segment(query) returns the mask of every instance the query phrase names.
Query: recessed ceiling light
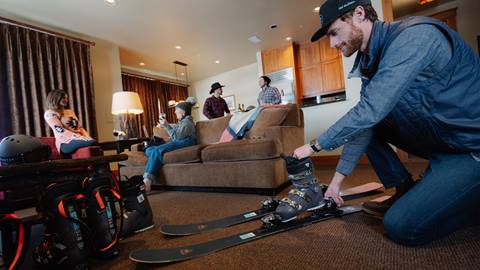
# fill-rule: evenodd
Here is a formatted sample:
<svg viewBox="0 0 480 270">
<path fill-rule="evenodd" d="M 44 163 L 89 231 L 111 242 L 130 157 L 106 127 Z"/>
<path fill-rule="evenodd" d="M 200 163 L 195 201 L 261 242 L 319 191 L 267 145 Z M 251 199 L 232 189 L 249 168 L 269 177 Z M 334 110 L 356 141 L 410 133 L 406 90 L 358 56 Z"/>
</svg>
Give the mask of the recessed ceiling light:
<svg viewBox="0 0 480 270">
<path fill-rule="evenodd" d="M 144 62 L 140 62 L 139 65 L 141 66 L 145 66 L 145 63 Z"/>
<path fill-rule="evenodd" d="M 291 37 L 286 37 L 285 39 L 288 41 L 292 40 L 291 39 Z"/>
<path fill-rule="evenodd" d="M 313 10 L 313 12 L 318 13 L 320 11 L 320 7 L 315 7 Z"/>
<path fill-rule="evenodd" d="M 277 24 L 273 24 L 271 25 L 270 26 L 271 29 L 275 29 L 279 26 Z"/>
<path fill-rule="evenodd" d="M 182 49 L 182 47 L 178 45 L 174 48 L 176 48 L 178 50 Z"/>
<path fill-rule="evenodd" d="M 181 75 L 182 76 L 184 76 L 186 74 L 182 72 Z"/>
<path fill-rule="evenodd" d="M 109 6 L 114 6 L 116 4 L 115 1 L 116 0 L 104 0 L 104 3 Z"/>
<path fill-rule="evenodd" d="M 218 64 L 221 62 L 218 60 L 216 60 L 215 63 Z"/>
</svg>

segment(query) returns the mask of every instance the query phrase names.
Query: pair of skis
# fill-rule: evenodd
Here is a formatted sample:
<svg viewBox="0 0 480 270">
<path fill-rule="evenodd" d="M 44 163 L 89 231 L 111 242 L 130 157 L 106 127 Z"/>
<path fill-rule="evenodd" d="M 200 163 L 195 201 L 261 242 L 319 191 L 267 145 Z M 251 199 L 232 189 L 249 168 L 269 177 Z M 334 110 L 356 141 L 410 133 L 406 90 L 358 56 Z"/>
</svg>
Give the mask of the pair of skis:
<svg viewBox="0 0 480 270">
<path fill-rule="evenodd" d="M 162 263 L 168 263 L 182 261 L 210 254 L 218 251 L 262 238 L 271 235 L 290 230 L 307 226 L 311 224 L 337 217 L 355 213 L 361 211 L 361 206 L 355 205 L 353 206 L 346 206 L 325 211 L 321 209 L 310 212 L 309 215 L 284 223 L 264 224 L 261 228 L 254 230 L 242 233 L 189 246 L 160 249 L 149 249 L 137 250 L 130 253 L 130 259 L 136 262 L 157 264 Z M 203 223 L 188 224 L 180 225 L 163 225 L 160 230 L 164 235 L 177 236 L 191 235 L 228 227 L 247 222 L 260 219 L 274 212 L 278 202 L 274 200 L 271 200 L 262 202 L 262 207 L 259 209 L 228 217 Z M 377 193 L 383 186 L 378 183 L 372 182 L 370 183 L 358 186 L 341 191 L 341 195 L 344 200 L 349 200 Z"/>
</svg>

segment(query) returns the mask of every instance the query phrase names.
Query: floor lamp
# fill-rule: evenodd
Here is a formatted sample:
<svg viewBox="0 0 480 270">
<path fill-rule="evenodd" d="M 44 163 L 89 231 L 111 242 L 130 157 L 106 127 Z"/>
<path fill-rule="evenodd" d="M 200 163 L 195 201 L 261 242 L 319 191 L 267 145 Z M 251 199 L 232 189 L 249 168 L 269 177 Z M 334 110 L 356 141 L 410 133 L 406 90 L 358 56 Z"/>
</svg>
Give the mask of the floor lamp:
<svg viewBox="0 0 480 270">
<path fill-rule="evenodd" d="M 135 115 L 143 113 L 143 107 L 140 100 L 138 93 L 134 92 L 124 91 L 113 93 L 112 108 L 112 115 L 120 115 L 120 128 L 126 135 L 125 139 L 138 137 L 137 132 L 133 127 L 132 122 L 132 115 Z"/>
</svg>

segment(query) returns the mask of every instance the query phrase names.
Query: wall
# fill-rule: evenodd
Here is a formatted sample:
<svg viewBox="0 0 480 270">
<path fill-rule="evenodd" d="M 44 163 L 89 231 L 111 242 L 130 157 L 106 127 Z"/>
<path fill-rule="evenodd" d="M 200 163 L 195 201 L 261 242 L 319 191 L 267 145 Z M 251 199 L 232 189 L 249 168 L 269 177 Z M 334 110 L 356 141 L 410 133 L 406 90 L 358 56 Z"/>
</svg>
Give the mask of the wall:
<svg viewBox="0 0 480 270">
<path fill-rule="evenodd" d="M 112 133 L 113 129 L 117 127 L 116 123 L 117 118 L 111 114 L 112 96 L 114 92 L 122 91 L 121 69 L 118 46 L 112 43 L 100 40 L 92 40 L 96 44 L 92 48 L 91 55 L 95 94 L 95 104 L 98 133 L 98 141 L 105 141 L 114 140 L 115 138 Z"/>
<path fill-rule="evenodd" d="M 457 8 L 457 31 L 474 50 L 474 51 L 478 52 L 479 50 L 477 43 L 477 38 L 480 34 L 480 0 L 457 0 L 456 1 L 445 3 L 441 5 L 433 7 L 433 8 L 409 15 L 410 16 L 427 16 L 444 11 L 454 8 Z"/>
<path fill-rule="evenodd" d="M 260 89 L 258 85 L 258 78 L 259 76 L 257 63 L 253 63 L 248 65 L 198 81 L 193 83 L 189 90 L 190 95 L 195 96 L 197 99 L 200 108 L 194 110 L 192 114 L 195 120 L 195 121 L 208 119 L 202 113 L 204 101 L 210 96 L 209 92 L 211 84 L 217 81 L 226 86 L 223 89 L 223 96 L 226 96 L 234 94 L 235 96 L 236 107 L 238 108 L 238 104 L 245 104 L 245 107 L 249 105 L 258 105 L 256 100 Z"/>
</svg>

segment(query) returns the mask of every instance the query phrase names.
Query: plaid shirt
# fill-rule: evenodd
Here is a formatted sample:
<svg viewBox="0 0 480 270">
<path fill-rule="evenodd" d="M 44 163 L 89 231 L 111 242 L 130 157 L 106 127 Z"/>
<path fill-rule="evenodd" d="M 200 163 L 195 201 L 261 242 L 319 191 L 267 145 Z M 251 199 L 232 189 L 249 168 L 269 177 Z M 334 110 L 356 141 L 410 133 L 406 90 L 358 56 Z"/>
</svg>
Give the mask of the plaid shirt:
<svg viewBox="0 0 480 270">
<path fill-rule="evenodd" d="M 210 96 L 212 97 L 207 98 L 204 104 L 203 113 L 208 119 L 223 117 L 225 112 L 230 114 L 230 111 L 224 99 L 220 97 L 218 98 L 214 96 Z"/>
<path fill-rule="evenodd" d="M 280 104 L 281 102 L 281 95 L 278 89 L 274 87 L 269 86 L 265 86 L 261 90 L 257 99 L 258 103 L 260 106 L 266 104 Z"/>
</svg>

